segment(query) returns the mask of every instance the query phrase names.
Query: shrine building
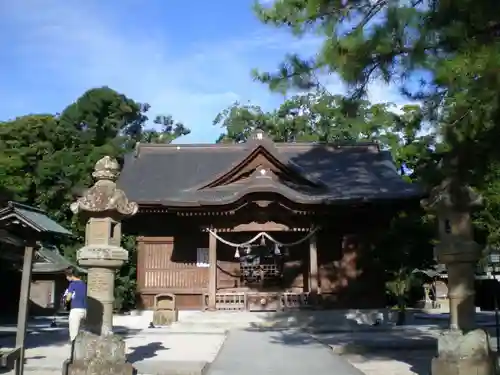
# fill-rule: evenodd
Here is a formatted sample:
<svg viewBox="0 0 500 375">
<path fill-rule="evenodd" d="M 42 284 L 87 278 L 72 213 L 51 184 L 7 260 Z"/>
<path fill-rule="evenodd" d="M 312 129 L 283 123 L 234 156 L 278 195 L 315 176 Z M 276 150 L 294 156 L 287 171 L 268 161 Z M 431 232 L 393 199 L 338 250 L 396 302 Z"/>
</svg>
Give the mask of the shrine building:
<svg viewBox="0 0 500 375">
<path fill-rule="evenodd" d="M 418 205 L 422 193 L 418 187 L 403 181 L 389 153 L 372 143 L 341 145 L 310 143 L 275 143 L 258 129 L 246 143 L 224 144 L 139 144 L 134 152 L 126 156 L 118 184 L 130 200 L 139 204 L 139 213 L 125 222 L 125 232 L 138 236 L 137 290 L 142 308 L 151 308 L 155 295 L 163 293 L 174 293 L 178 309 L 271 311 L 319 306 L 323 308 L 379 308 L 385 306 L 385 290 L 382 266 L 371 257 L 372 246 L 384 233 L 390 220 L 399 210 Z"/>
</svg>

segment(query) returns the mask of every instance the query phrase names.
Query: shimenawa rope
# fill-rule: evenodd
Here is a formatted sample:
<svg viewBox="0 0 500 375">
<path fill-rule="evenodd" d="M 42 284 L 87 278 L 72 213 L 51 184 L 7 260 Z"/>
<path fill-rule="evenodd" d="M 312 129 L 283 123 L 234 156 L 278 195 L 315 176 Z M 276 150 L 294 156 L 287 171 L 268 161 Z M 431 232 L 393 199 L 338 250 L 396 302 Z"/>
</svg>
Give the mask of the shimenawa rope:
<svg viewBox="0 0 500 375">
<path fill-rule="evenodd" d="M 277 245 L 285 247 L 289 247 L 297 245 L 307 240 L 319 230 L 319 227 L 313 227 L 307 235 L 300 239 L 294 242 L 288 243 L 283 243 L 273 238 L 272 236 L 265 232 L 261 232 L 249 240 L 242 243 L 236 243 L 226 240 L 218 235 L 214 230 L 208 229 L 208 232 L 218 240 L 227 245 L 233 247 L 238 248 L 247 246 L 253 243 L 262 237 L 264 237 L 268 239 Z"/>
</svg>

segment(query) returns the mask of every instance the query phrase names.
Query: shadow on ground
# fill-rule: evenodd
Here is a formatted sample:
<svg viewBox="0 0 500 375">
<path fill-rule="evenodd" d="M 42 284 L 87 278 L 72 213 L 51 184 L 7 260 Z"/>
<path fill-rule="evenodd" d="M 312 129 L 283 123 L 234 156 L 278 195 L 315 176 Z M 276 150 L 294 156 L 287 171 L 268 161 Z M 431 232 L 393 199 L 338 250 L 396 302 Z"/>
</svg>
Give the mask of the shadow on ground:
<svg viewBox="0 0 500 375">
<path fill-rule="evenodd" d="M 406 363 L 411 371 L 420 375 L 426 375 L 430 373 L 430 363 L 437 350 L 437 339 L 440 329 L 437 325 L 432 329 L 421 327 L 415 325 L 398 327 L 384 326 L 374 326 L 368 322 L 338 322 L 338 327 L 326 311 L 314 312 L 301 311 L 299 312 L 284 312 L 273 314 L 263 320 L 262 324 L 252 323 L 247 330 L 254 331 L 270 331 L 274 332 L 271 338 L 272 343 L 295 346 L 312 344 L 319 342 L 331 348 L 332 352 L 345 358 L 355 365 L 370 361 L 395 361 Z"/>
<path fill-rule="evenodd" d="M 26 349 L 51 346 L 66 346 L 69 342 L 69 335 L 67 325 L 62 324 L 55 328 L 39 326 L 30 330 L 32 331 L 27 333 L 25 344 Z M 15 330 L 7 332 L 0 332 L 0 350 L 3 348 L 14 348 L 15 346 L 16 337 Z M 115 326 L 114 329 L 116 333 L 121 335 L 125 338 L 136 334 L 142 330 L 140 329 L 132 329 L 122 326 Z"/>
<path fill-rule="evenodd" d="M 164 347 L 161 342 L 152 342 L 144 345 L 139 346 L 135 347 L 131 347 L 132 352 L 128 354 L 127 358 L 129 362 L 133 363 L 137 362 L 156 357 L 158 351 L 165 350 L 169 350 L 169 348 Z"/>
</svg>

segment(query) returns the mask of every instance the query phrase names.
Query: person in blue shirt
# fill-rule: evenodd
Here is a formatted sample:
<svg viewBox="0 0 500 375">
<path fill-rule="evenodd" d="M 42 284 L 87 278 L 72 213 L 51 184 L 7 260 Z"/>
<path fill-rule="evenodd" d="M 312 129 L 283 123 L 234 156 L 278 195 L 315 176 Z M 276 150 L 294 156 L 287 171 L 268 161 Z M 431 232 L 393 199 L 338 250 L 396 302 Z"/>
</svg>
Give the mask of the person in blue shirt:
<svg viewBox="0 0 500 375">
<path fill-rule="evenodd" d="M 74 342 L 79 332 L 86 317 L 87 305 L 87 286 L 85 282 L 80 279 L 80 275 L 78 271 L 74 269 L 67 269 L 65 273 L 68 281 L 69 281 L 69 285 L 65 292 L 63 297 L 65 301 L 69 306 L 70 310 L 69 317 L 69 329 L 70 341 Z"/>
</svg>

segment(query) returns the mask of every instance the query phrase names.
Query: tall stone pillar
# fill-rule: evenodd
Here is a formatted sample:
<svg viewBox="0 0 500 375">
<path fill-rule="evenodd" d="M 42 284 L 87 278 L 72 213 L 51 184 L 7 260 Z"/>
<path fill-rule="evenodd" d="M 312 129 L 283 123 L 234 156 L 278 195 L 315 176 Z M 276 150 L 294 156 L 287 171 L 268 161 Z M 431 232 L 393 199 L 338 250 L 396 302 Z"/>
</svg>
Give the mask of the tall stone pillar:
<svg viewBox="0 0 500 375">
<path fill-rule="evenodd" d="M 446 265 L 448 274 L 448 295 L 450 303 L 450 323 L 449 330 L 441 335 L 438 340 L 438 353 L 432 362 L 432 375 L 465 375 L 469 374 L 490 375 L 494 373 L 494 363 L 489 344 L 489 338 L 486 332 L 476 328 L 475 320 L 474 287 L 476 265 L 481 255 L 480 246 L 474 241 L 471 214 L 472 210 L 481 204 L 481 197 L 475 193 L 470 187 L 461 185 L 451 179 L 446 179 L 443 183 L 432 190 L 430 197 L 422 202 L 424 207 L 437 215 L 439 227 L 439 241 L 435 248 L 435 252 L 438 262 Z"/>
<path fill-rule="evenodd" d="M 310 237 L 309 244 L 309 287 L 312 300 L 311 302 L 314 304 L 319 304 L 319 280 L 318 261 L 317 238 L 316 234 L 314 234 Z"/>
<path fill-rule="evenodd" d="M 216 304 L 217 282 L 217 239 L 211 234 L 209 234 L 209 276 L 208 289 L 209 293 L 208 300 L 208 311 L 216 311 Z"/>
<path fill-rule="evenodd" d="M 131 366 L 125 363 L 125 347 L 121 338 L 113 334 L 113 319 L 114 283 L 116 271 L 128 260 L 128 252 L 120 246 L 121 234 L 121 220 L 136 213 L 139 206 L 135 203 L 129 202 L 124 192 L 116 187 L 116 180 L 119 175 L 119 165 L 116 160 L 106 156 L 97 162 L 92 175 L 96 182 L 75 202 L 70 206 L 73 212 L 80 215 L 86 222 L 85 245 L 77 253 L 78 264 L 88 269 L 88 281 L 87 285 L 88 299 L 86 326 L 88 332 L 81 333 L 77 339 L 75 351 L 75 357 L 70 367 L 78 374 L 84 367 L 88 370 L 90 365 L 94 374 L 100 374 L 100 368 L 107 369 L 113 368 L 116 374 L 128 374 L 133 370 Z"/>
</svg>

